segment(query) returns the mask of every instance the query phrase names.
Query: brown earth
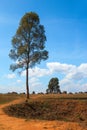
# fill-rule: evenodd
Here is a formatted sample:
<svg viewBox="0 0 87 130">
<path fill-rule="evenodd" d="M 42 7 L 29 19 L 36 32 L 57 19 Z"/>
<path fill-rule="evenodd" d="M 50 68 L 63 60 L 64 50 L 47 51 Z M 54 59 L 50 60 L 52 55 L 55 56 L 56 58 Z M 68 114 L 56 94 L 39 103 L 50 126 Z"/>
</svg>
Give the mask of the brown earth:
<svg viewBox="0 0 87 130">
<path fill-rule="evenodd" d="M 83 127 L 78 123 L 69 122 L 59 121 L 50 121 L 36 120 L 37 119 L 33 120 L 29 119 L 31 120 L 17 118 L 15 117 L 11 117 L 5 114 L 2 109 L 3 108 L 7 106 L 12 104 L 16 104 L 20 102 L 20 100 L 16 100 L 12 102 L 4 105 L 0 105 L 0 130 L 47 130 L 45 129 L 50 130 L 87 130 L 87 128 Z"/>
</svg>

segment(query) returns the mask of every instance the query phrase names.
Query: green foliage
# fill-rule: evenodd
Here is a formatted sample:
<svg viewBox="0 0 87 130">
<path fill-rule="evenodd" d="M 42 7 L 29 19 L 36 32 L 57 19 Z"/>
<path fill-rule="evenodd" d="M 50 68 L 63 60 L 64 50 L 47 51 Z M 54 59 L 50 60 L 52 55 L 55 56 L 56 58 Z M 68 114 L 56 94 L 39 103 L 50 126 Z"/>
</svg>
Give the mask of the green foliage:
<svg viewBox="0 0 87 130">
<path fill-rule="evenodd" d="M 46 38 L 45 33 L 44 26 L 40 24 L 39 16 L 35 13 L 33 12 L 29 12 L 31 13 L 26 13 L 22 18 L 20 22 L 19 26 L 16 32 L 16 33 L 12 39 L 12 49 L 11 49 L 9 54 L 10 58 L 14 60 L 15 61 L 16 61 L 15 63 L 10 65 L 10 69 L 13 71 L 15 71 L 15 70 L 20 68 L 22 70 L 26 70 L 26 84 L 27 94 L 27 98 L 29 98 L 29 94 L 28 90 L 29 92 L 28 81 L 28 68 L 31 67 L 35 66 L 37 62 L 38 64 L 42 61 L 40 60 L 46 60 L 48 57 L 48 51 L 45 50 L 45 44 Z"/>
<path fill-rule="evenodd" d="M 43 60 L 46 60 L 48 57 L 48 53 L 45 49 L 45 44 L 46 38 L 45 33 L 44 26 L 40 24 L 39 16 L 35 13 L 33 12 L 29 12 L 31 13 L 26 13 L 22 18 L 20 22 L 19 26 L 16 32 L 16 33 L 12 39 L 12 49 L 10 51 L 10 55 L 9 53 L 10 58 L 14 60 L 15 61 L 17 62 L 13 64 L 10 67 L 10 69 L 14 71 L 19 68 L 22 69 L 27 69 L 25 68 L 29 67 L 27 68 L 32 67 L 37 63 L 40 63 L 42 59 Z"/>
<path fill-rule="evenodd" d="M 57 93 L 59 92 L 60 94 L 60 88 L 59 90 L 60 85 L 59 87 L 59 82 L 58 78 L 51 78 L 49 82 L 47 91 L 51 93 L 54 93 L 52 92 Z"/>
</svg>

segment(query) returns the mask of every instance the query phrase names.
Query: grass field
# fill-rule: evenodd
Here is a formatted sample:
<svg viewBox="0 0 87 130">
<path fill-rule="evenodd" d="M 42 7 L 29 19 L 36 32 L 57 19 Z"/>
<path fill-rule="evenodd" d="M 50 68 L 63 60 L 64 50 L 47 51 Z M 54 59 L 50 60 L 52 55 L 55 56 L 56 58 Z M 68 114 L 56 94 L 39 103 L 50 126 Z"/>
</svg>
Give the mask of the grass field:
<svg viewBox="0 0 87 130">
<path fill-rule="evenodd" d="M 44 99 L 68 99 L 81 100 L 87 100 L 87 93 L 82 94 L 84 93 L 80 94 L 48 94 L 41 96 L 40 97 Z"/>
<path fill-rule="evenodd" d="M 74 100 L 72 99 L 77 100 L 87 100 L 87 93 L 83 93 L 85 94 L 34 94 L 36 95 L 31 94 L 30 96 L 30 100 L 37 100 L 35 99 L 40 100 L 42 100 L 40 99 L 45 100 L 45 99 L 49 100 L 52 99 L 50 100 L 55 99 L 61 99 L 66 100 L 67 99 Z M 25 99 L 26 97 L 26 95 L 20 94 L 0 94 L 0 104 L 2 104 L 10 102 L 16 99 L 22 98 Z"/>
<path fill-rule="evenodd" d="M 24 95 L 12 94 L 0 94 L 0 104 L 4 104 L 12 101 L 16 99 L 22 98 L 23 96 Z"/>
</svg>

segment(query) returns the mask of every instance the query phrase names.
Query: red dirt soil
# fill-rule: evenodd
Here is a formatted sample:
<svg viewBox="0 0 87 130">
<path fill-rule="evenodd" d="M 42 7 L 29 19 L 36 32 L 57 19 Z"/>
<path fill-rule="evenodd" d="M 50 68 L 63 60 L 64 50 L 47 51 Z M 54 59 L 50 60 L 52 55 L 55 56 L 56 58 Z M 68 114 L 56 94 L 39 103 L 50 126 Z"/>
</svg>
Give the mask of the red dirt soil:
<svg viewBox="0 0 87 130">
<path fill-rule="evenodd" d="M 81 128 L 83 127 L 79 125 L 81 124 L 69 122 L 59 121 L 49 121 L 33 120 L 29 120 L 21 119 L 13 117 L 10 117 L 3 112 L 2 108 L 3 108 L 9 105 L 14 104 L 18 104 L 16 103 L 20 102 L 20 100 L 16 100 L 12 102 L 7 104 L 1 105 L 0 106 L 0 130 L 26 130 L 24 129 L 29 130 L 47 130 L 45 129 L 50 130 L 87 130 L 87 128 Z"/>
</svg>

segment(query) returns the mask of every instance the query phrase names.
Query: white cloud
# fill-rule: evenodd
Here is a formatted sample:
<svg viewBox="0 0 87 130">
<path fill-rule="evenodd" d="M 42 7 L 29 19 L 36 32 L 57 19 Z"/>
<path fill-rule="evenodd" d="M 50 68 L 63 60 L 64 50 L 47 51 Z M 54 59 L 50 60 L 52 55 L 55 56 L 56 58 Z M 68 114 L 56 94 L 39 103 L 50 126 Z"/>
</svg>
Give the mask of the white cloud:
<svg viewBox="0 0 87 130">
<path fill-rule="evenodd" d="M 29 83 L 31 84 L 35 82 L 38 82 L 40 80 L 34 77 L 29 79 Z"/>
<path fill-rule="evenodd" d="M 37 78 L 33 77 L 29 79 L 30 92 L 34 91 L 37 92 L 42 91 L 43 83 Z"/>
<path fill-rule="evenodd" d="M 87 64 L 82 64 L 79 66 L 77 66 L 69 64 L 64 64 L 57 62 L 51 62 L 46 64 L 47 66 L 47 68 L 45 69 L 40 68 L 36 67 L 32 69 L 29 69 L 29 73 L 30 77 L 41 77 L 50 75 L 58 73 L 60 74 L 64 74 L 67 79 L 81 80 L 82 78 L 86 78 L 87 76 Z M 24 70 L 21 75 L 21 76 L 25 76 L 26 74 L 26 73 Z"/>
<path fill-rule="evenodd" d="M 21 76 L 25 77 L 26 75 L 26 71 L 23 71 L 21 74 Z"/>
<path fill-rule="evenodd" d="M 47 66 L 52 73 L 56 72 L 66 74 L 71 72 L 76 69 L 76 66 L 74 65 L 63 64 L 58 62 L 50 62 L 52 63 L 47 63 Z"/>
<path fill-rule="evenodd" d="M 34 87 L 32 88 L 37 87 L 42 85 L 42 84 L 39 79 L 34 77 L 35 78 L 30 78 L 29 82 L 30 86 Z"/>
<path fill-rule="evenodd" d="M 87 64 L 86 63 L 84 64 L 79 65 L 81 66 L 75 67 L 77 68 L 72 70 L 74 71 L 72 71 L 66 75 L 67 78 L 75 80 L 81 80 L 85 78 L 87 78 Z"/>
<path fill-rule="evenodd" d="M 21 83 L 22 81 L 21 80 L 17 80 L 17 83 Z"/>
<path fill-rule="evenodd" d="M 59 75 L 63 75 L 62 79 L 60 79 L 60 86 L 62 90 L 71 91 L 75 92 L 76 91 L 87 91 L 87 87 L 86 80 L 85 80 L 87 77 L 87 63 L 82 64 L 78 66 L 73 65 L 71 64 L 67 64 L 56 62 L 50 62 L 46 64 L 46 69 L 41 68 L 37 67 L 33 68 L 34 69 L 29 69 L 29 71 L 30 81 L 29 81 L 31 88 L 35 88 L 36 86 L 38 89 L 38 86 L 44 86 L 44 82 L 39 80 L 41 79 L 40 78 L 44 77 L 43 78 L 47 76 L 47 77 L 51 76 L 51 77 L 55 75 L 57 77 Z M 22 76 L 25 76 L 26 72 L 24 71 L 22 74 Z M 45 81 L 48 82 L 50 81 Z"/>
<path fill-rule="evenodd" d="M 48 70 L 50 69 L 43 69 L 36 67 L 32 69 L 29 69 L 29 73 L 30 77 L 42 77 L 48 75 L 50 75 L 52 73 Z M 21 75 L 22 76 L 26 76 L 26 71 L 23 71 Z"/>
<path fill-rule="evenodd" d="M 30 69 L 30 76 L 33 77 L 41 77 L 51 74 L 49 70 L 47 69 L 43 69 L 36 67 L 34 69 Z"/>
<path fill-rule="evenodd" d="M 86 91 L 87 93 L 87 83 L 81 85 L 81 90 Z"/>
<path fill-rule="evenodd" d="M 44 69 L 36 67 L 32 69 L 29 69 L 30 76 L 33 77 L 42 77 L 48 75 L 50 75 L 54 73 L 61 73 L 66 74 L 70 72 L 71 72 L 76 69 L 76 66 L 74 65 L 62 64 L 58 62 L 50 62 L 52 63 L 48 63 L 46 64 L 47 68 L 48 69 Z M 24 70 L 21 75 L 24 76 L 26 75 L 26 73 Z"/>
<path fill-rule="evenodd" d="M 87 83 L 77 82 L 74 81 L 70 79 L 65 78 L 60 81 L 61 90 L 63 91 L 72 92 L 76 92 L 83 91 L 83 92 L 87 91 Z"/>
<path fill-rule="evenodd" d="M 16 75 L 14 74 L 9 74 L 5 76 L 9 79 L 12 79 L 16 78 Z"/>
<path fill-rule="evenodd" d="M 42 83 L 38 82 L 32 82 L 34 83 L 30 84 L 31 88 L 38 90 L 37 88 L 42 86 Z"/>
</svg>

